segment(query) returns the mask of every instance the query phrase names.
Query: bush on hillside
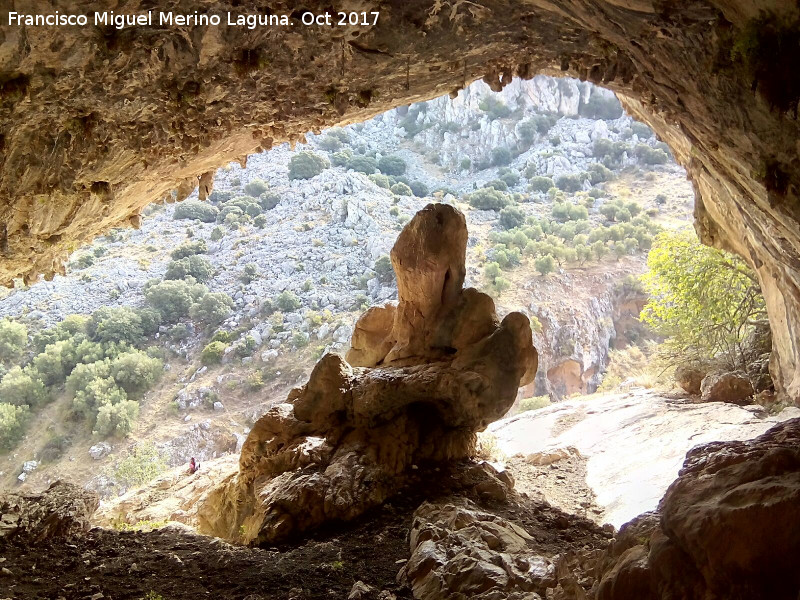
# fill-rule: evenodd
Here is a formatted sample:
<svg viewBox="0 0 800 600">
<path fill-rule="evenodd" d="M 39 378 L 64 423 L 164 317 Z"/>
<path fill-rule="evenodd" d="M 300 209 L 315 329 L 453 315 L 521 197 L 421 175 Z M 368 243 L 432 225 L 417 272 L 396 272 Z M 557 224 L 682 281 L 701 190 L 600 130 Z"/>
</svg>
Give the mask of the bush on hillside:
<svg viewBox="0 0 800 600">
<path fill-rule="evenodd" d="M 354 171 L 363 173 L 367 175 L 373 174 L 377 171 L 378 167 L 377 161 L 374 158 L 362 155 L 357 155 L 348 161 L 346 167 Z"/>
<path fill-rule="evenodd" d="M 292 312 L 300 308 L 301 304 L 300 300 L 294 293 L 289 290 L 286 290 L 276 297 L 276 305 L 281 312 Z"/>
<path fill-rule="evenodd" d="M 210 223 L 215 221 L 218 213 L 218 209 L 209 203 L 195 200 L 186 200 L 176 205 L 173 217 L 174 220 L 198 220 L 206 223 Z"/>
<path fill-rule="evenodd" d="M 534 191 L 544 193 L 548 192 L 548 190 L 554 187 L 554 183 L 552 179 L 548 177 L 538 176 L 529 179 L 529 191 Z"/>
<path fill-rule="evenodd" d="M 401 196 L 409 196 L 413 195 L 413 192 L 409 185 L 402 182 L 398 182 L 391 186 L 391 191 L 395 194 Z"/>
<path fill-rule="evenodd" d="M 192 318 L 205 323 L 211 326 L 215 326 L 222 322 L 231 314 L 234 303 L 230 296 L 222 292 L 204 294 L 201 300 L 192 306 L 190 312 Z"/>
<path fill-rule="evenodd" d="M 39 377 L 35 370 L 23 369 L 19 366 L 14 366 L 0 379 L 0 401 L 18 406 L 36 407 L 45 403 L 49 398 L 44 384 Z"/>
<path fill-rule="evenodd" d="M 668 154 L 663 150 L 651 147 L 645 144 L 638 144 L 634 150 L 634 154 L 640 162 L 646 165 L 656 165 L 665 164 L 668 162 L 669 158 Z"/>
<path fill-rule="evenodd" d="M 323 171 L 330 166 L 330 163 L 322 157 L 309 151 L 303 151 L 293 156 L 289 162 L 289 173 L 288 175 L 290 180 L 303 179 L 309 179 L 319 175 Z"/>
<path fill-rule="evenodd" d="M 493 165 L 497 166 L 501 166 L 508 165 L 511 161 L 513 157 L 511 152 L 508 148 L 502 147 L 492 149 L 491 157 L 491 161 Z"/>
<path fill-rule="evenodd" d="M 214 269 L 210 262 L 204 257 L 196 255 L 192 255 L 178 260 L 174 260 L 169 263 L 166 270 L 165 275 L 165 280 L 183 280 L 188 277 L 192 277 L 198 282 L 202 283 L 208 281 L 214 273 Z"/>
<path fill-rule="evenodd" d="M 172 259 L 177 260 L 194 255 L 201 254 L 205 254 L 208 250 L 206 242 L 201 239 L 185 242 L 173 250 L 170 254 Z"/>
<path fill-rule="evenodd" d="M 152 307 L 158 311 L 164 323 L 173 323 L 188 315 L 197 294 L 196 285 L 183 280 L 167 280 L 162 282 L 146 286 L 144 291 L 145 299 Z"/>
<path fill-rule="evenodd" d="M 128 456 L 118 462 L 114 470 L 114 477 L 127 488 L 141 486 L 150 481 L 166 470 L 168 466 L 166 458 L 152 443 L 139 445 Z"/>
<path fill-rule="evenodd" d="M 494 95 L 487 95 L 479 101 L 479 109 L 485 112 L 491 120 L 506 118 L 510 116 L 512 111 L 500 98 Z"/>
<path fill-rule="evenodd" d="M 560 176 L 555 179 L 555 184 L 558 189 L 570 193 L 577 192 L 583 188 L 583 181 L 580 175 L 573 174 L 571 175 L 564 175 Z"/>
<path fill-rule="evenodd" d="M 418 197 L 423 198 L 427 196 L 429 192 L 428 187 L 422 182 L 417 180 L 413 180 L 408 184 L 414 196 Z"/>
<path fill-rule="evenodd" d="M 140 397 L 156 383 L 163 372 L 163 365 L 160 360 L 150 357 L 146 353 L 136 350 L 131 350 L 120 354 L 110 363 L 110 373 L 117 385 L 124 390 L 129 397 L 134 398 Z"/>
<path fill-rule="evenodd" d="M 221 341 L 213 341 L 204 347 L 201 353 L 201 361 L 203 365 L 213 365 L 220 364 L 221 362 L 228 344 Z"/>
<path fill-rule="evenodd" d="M 498 211 L 509 205 L 511 201 L 507 194 L 492 188 L 482 188 L 466 196 L 466 200 L 473 208 L 485 210 L 493 210 Z"/>
<path fill-rule="evenodd" d="M 246 195 L 253 197 L 259 197 L 267 191 L 269 187 L 267 183 L 261 179 L 256 178 L 252 180 L 244 186 L 243 190 Z"/>
<path fill-rule="evenodd" d="M 142 341 L 144 334 L 141 317 L 136 311 L 128 307 L 103 307 L 92 314 L 87 325 L 87 331 L 92 340 L 103 343 L 126 343 L 135 346 Z"/>
<path fill-rule="evenodd" d="M 499 224 L 503 229 L 507 230 L 522 226 L 525 222 L 526 214 L 522 209 L 516 206 L 509 206 L 500 210 Z"/>
<path fill-rule="evenodd" d="M 20 358 L 27 344 L 27 329 L 24 324 L 12 320 L 4 317 L 0 322 L 0 363 L 15 361 Z"/>
<path fill-rule="evenodd" d="M 555 260 L 553 256 L 549 254 L 546 254 L 535 259 L 534 264 L 535 269 L 543 276 L 548 274 L 555 270 Z"/>
<path fill-rule="evenodd" d="M 26 422 L 29 411 L 27 406 L 18 406 L 5 402 L 0 402 L 0 451 L 7 451 L 14 447 L 21 438 L 24 432 Z"/>
<path fill-rule="evenodd" d="M 373 268 L 379 280 L 383 282 L 390 282 L 394 276 L 394 270 L 389 256 L 383 255 L 376 260 L 373 266 Z"/>
<path fill-rule="evenodd" d="M 373 174 L 369 175 L 369 179 L 376 185 L 384 189 L 390 189 L 391 185 L 391 180 L 387 175 L 379 174 Z"/>
<path fill-rule="evenodd" d="M 385 175 L 396 176 L 400 176 L 404 174 L 407 168 L 406 163 L 402 158 L 391 155 L 382 156 L 378 163 L 378 169 Z"/>
</svg>

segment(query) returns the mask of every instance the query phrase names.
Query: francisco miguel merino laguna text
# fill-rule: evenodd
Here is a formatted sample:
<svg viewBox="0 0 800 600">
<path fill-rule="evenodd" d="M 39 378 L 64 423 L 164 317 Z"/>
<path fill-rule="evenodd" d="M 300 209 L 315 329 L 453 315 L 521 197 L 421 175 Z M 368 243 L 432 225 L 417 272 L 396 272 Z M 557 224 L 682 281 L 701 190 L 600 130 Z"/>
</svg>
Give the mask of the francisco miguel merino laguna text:
<svg viewBox="0 0 800 600">
<path fill-rule="evenodd" d="M 155 24 L 162 26 L 218 26 L 223 24 L 251 29 L 266 26 L 292 26 L 293 24 L 288 15 L 240 14 L 226 13 L 224 21 L 220 15 L 195 12 L 190 14 L 178 14 L 171 12 L 158 12 L 155 19 L 153 11 L 139 14 L 119 14 L 107 11 L 93 13 L 92 25 L 97 26 L 112 26 L 118 29 L 136 26 L 151 26 Z M 300 20 L 303 25 L 334 26 L 371 26 L 377 24 L 379 12 L 365 12 L 344 12 L 316 14 L 309 12 L 303 13 Z M 41 26 L 87 26 L 90 22 L 89 16 L 58 13 L 39 15 L 8 12 L 8 25 Z"/>
</svg>

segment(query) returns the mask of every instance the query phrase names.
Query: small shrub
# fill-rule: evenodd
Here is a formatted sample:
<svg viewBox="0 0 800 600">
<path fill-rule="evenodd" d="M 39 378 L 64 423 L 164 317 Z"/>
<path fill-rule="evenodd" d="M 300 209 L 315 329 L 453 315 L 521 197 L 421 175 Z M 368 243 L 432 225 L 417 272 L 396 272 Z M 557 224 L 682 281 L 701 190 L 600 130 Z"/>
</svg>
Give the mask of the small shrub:
<svg viewBox="0 0 800 600">
<path fill-rule="evenodd" d="M 0 363 L 15 361 L 21 357 L 27 343 L 27 329 L 25 325 L 4 317 L 0 322 Z"/>
<path fill-rule="evenodd" d="M 254 197 L 258 197 L 267 191 L 269 187 L 267 183 L 261 179 L 254 179 L 248 183 L 244 186 L 243 191 L 249 196 Z"/>
<path fill-rule="evenodd" d="M 166 470 L 168 465 L 166 458 L 153 444 L 147 443 L 135 448 L 133 452 L 117 463 L 114 469 L 114 477 L 127 487 L 136 487 L 146 484 Z"/>
<path fill-rule="evenodd" d="M 498 166 L 502 166 L 507 165 L 511 162 L 512 158 L 512 154 L 509 149 L 504 147 L 494 148 L 491 154 L 491 161 L 493 165 Z"/>
<path fill-rule="evenodd" d="M 537 397 L 525 398 L 519 401 L 519 413 L 540 409 L 549 406 L 551 402 L 548 396 L 539 396 Z"/>
<path fill-rule="evenodd" d="M 165 277 L 166 280 L 183 280 L 188 277 L 192 277 L 198 282 L 202 283 L 208 281 L 212 276 L 214 272 L 214 268 L 206 258 L 196 255 L 192 255 L 181 259 L 171 261 L 167 266 Z"/>
<path fill-rule="evenodd" d="M 376 260 L 373 267 L 379 280 L 384 282 L 388 282 L 392 280 L 394 276 L 394 272 L 390 258 L 386 255 L 383 255 Z"/>
<path fill-rule="evenodd" d="M 182 280 L 167 280 L 162 282 L 145 286 L 144 294 L 147 302 L 158 311 L 164 323 L 173 323 L 189 314 L 190 309 L 195 300 L 196 295 L 202 296 L 193 284 Z"/>
<path fill-rule="evenodd" d="M 190 312 L 192 318 L 203 322 L 211 326 L 215 326 L 222 322 L 231 314 L 234 303 L 232 298 L 227 294 L 223 292 L 215 292 L 206 294 L 195 304 L 191 307 Z"/>
<path fill-rule="evenodd" d="M 205 254 L 208 250 L 206 242 L 201 239 L 183 243 L 172 251 L 170 255 L 173 260 L 179 260 L 194 255 L 201 254 Z"/>
<path fill-rule="evenodd" d="M 545 193 L 550 189 L 554 187 L 554 183 L 552 179 L 548 177 L 538 176 L 529 179 L 529 191 L 534 191 L 538 192 Z"/>
<path fill-rule="evenodd" d="M 110 373 L 117 385 L 125 391 L 129 397 L 140 397 L 156 383 L 163 372 L 163 366 L 160 360 L 150 357 L 146 353 L 136 350 L 132 350 L 121 353 L 110 362 Z"/>
<path fill-rule="evenodd" d="M 393 176 L 400 176 L 404 174 L 406 170 L 406 163 L 402 158 L 391 155 L 381 157 L 377 164 L 378 168 L 383 174 Z"/>
<path fill-rule="evenodd" d="M 377 162 L 374 158 L 362 155 L 357 155 L 348 161 L 346 167 L 354 171 L 363 173 L 367 175 L 370 175 L 375 173 L 378 167 Z"/>
<path fill-rule="evenodd" d="M 568 193 L 573 193 L 582 189 L 583 185 L 582 178 L 578 175 L 563 175 L 556 178 L 555 183 L 557 188 Z"/>
<path fill-rule="evenodd" d="M 44 384 L 35 370 L 23 369 L 19 366 L 13 366 L 0 380 L 0 400 L 5 403 L 21 406 L 36 407 L 45 403 L 49 398 Z"/>
<path fill-rule="evenodd" d="M 511 202 L 507 194 L 492 188 L 482 188 L 470 194 L 466 198 L 467 202 L 474 208 L 485 210 L 493 210 L 498 211 L 507 206 Z"/>
<path fill-rule="evenodd" d="M 301 304 L 300 299 L 292 292 L 287 289 L 276 298 L 276 307 L 283 312 L 292 312 L 300 308 Z"/>
<path fill-rule="evenodd" d="M 201 361 L 203 365 L 213 365 L 220 364 L 228 346 L 229 345 L 221 341 L 213 341 L 204 347 L 201 353 Z"/>
<path fill-rule="evenodd" d="M 247 285 L 259 277 L 259 271 L 257 265 L 254 263 L 249 263 L 244 266 L 242 273 L 240 275 L 240 280 Z"/>
<path fill-rule="evenodd" d="M 414 180 L 409 183 L 409 187 L 414 195 L 421 198 L 428 196 L 429 191 L 426 185 L 420 181 Z"/>
<path fill-rule="evenodd" d="M 289 162 L 289 180 L 304 179 L 309 179 L 314 177 L 330 166 L 329 162 L 320 156 L 308 151 L 303 151 L 292 157 Z"/>
<path fill-rule="evenodd" d="M 503 229 L 507 230 L 522 226 L 525 222 L 526 214 L 521 208 L 514 206 L 510 206 L 500 210 L 499 224 Z"/>
<path fill-rule="evenodd" d="M 206 223 L 210 223 L 215 221 L 219 212 L 217 208 L 211 204 L 195 200 L 185 200 L 176 206 L 173 216 L 173 220 L 198 220 Z"/>
<path fill-rule="evenodd" d="M 506 118 L 510 116 L 512 111 L 501 99 L 493 95 L 486 95 L 479 103 L 479 109 L 485 112 L 491 120 Z"/>
<path fill-rule="evenodd" d="M 384 189 L 390 189 L 391 185 L 390 178 L 386 175 L 380 174 L 373 174 L 369 175 L 369 179 L 376 185 Z"/>
<path fill-rule="evenodd" d="M 544 276 L 552 272 L 555 268 L 555 261 L 553 255 L 547 254 L 537 258 L 534 262 L 534 266 L 537 271 L 543 276 Z"/>
<path fill-rule="evenodd" d="M 391 191 L 395 194 L 401 196 L 409 196 L 413 195 L 413 191 L 406 183 L 398 182 L 391 186 Z"/>
</svg>

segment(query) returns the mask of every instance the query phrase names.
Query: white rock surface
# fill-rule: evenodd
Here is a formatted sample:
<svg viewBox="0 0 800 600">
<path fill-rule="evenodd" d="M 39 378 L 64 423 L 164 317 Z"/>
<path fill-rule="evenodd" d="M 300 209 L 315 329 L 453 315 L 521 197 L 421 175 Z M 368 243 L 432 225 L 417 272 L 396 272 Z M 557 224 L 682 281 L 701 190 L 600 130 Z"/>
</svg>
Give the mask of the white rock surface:
<svg viewBox="0 0 800 600">
<path fill-rule="evenodd" d="M 498 446 L 506 455 L 547 453 L 574 448 L 587 459 L 587 483 L 596 495 L 596 502 L 605 509 L 604 521 L 618 527 L 635 516 L 655 508 L 669 485 L 676 478 L 687 451 L 696 445 L 714 441 L 741 440 L 757 437 L 779 422 L 800 416 L 800 408 L 787 408 L 775 416 L 766 416 L 760 406 L 741 407 L 725 403 L 695 404 L 667 399 L 649 391 L 640 389 L 628 394 L 599 395 L 559 402 L 542 409 L 526 412 L 490 425 L 489 431 L 497 437 Z"/>
</svg>

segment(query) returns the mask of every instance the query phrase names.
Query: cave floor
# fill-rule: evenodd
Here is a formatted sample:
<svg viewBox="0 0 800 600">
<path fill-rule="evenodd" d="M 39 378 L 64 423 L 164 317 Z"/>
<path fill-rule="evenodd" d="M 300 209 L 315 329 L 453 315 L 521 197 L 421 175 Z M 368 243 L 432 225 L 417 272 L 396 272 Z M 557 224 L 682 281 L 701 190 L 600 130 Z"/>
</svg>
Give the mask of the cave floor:
<svg viewBox="0 0 800 600">
<path fill-rule="evenodd" d="M 360 580 L 378 590 L 390 591 L 398 599 L 412 598 L 410 589 L 396 582 L 396 576 L 409 555 L 408 535 L 415 509 L 425 500 L 444 502 L 466 497 L 484 509 L 520 524 L 532 537 L 536 551 L 551 557 L 569 550 L 605 547 L 612 534 L 583 518 L 563 512 L 544 503 L 515 494 L 503 500 L 479 498 L 473 482 L 458 467 L 452 471 L 421 473 L 400 494 L 353 522 L 322 529 L 302 541 L 279 548 L 252 548 L 236 546 L 170 526 L 151 532 L 127 532 L 96 528 L 78 537 L 48 540 L 34 546 L 12 541 L 0 541 L 0 598 L 51 600 L 137 600 L 155 598 L 174 600 L 209 598 L 224 600 L 304 600 L 348 597 L 354 583 Z"/>
</svg>

